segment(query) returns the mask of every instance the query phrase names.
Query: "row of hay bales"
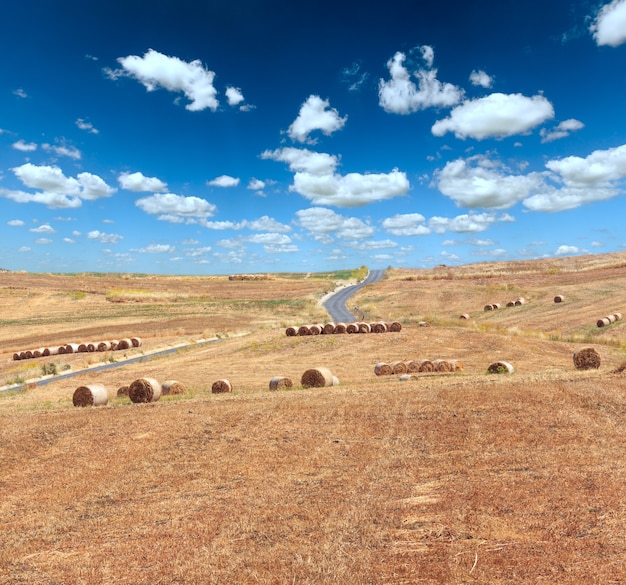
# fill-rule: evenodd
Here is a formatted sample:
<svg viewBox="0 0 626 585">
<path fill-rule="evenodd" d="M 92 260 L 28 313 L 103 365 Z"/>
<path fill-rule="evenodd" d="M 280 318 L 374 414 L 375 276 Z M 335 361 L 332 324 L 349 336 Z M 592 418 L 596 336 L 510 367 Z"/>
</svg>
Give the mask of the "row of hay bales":
<svg viewBox="0 0 626 585">
<path fill-rule="evenodd" d="M 437 359 L 433 360 L 427 359 L 421 359 L 417 360 L 401 360 L 390 362 L 380 362 L 375 365 L 374 372 L 377 376 L 400 375 L 414 373 L 451 372 L 463 371 L 463 363 L 459 360 L 455 359 L 451 360 Z"/>
<path fill-rule="evenodd" d="M 388 323 L 389 322 L 378 321 L 380 322 L 367 322 L 335 323 L 331 322 L 323 324 L 319 324 L 292 326 L 288 327 L 285 332 L 287 336 L 303 336 L 316 335 L 370 333 L 400 332 L 402 328 L 401 323 L 396 321 Z"/>
<path fill-rule="evenodd" d="M 139 347 L 143 345 L 142 339 L 137 337 L 119 339 L 94 342 L 70 343 L 55 346 L 15 352 L 13 355 L 13 360 L 21 360 L 58 355 L 78 353 L 99 352 L 122 350 Z"/>
<path fill-rule="evenodd" d="M 132 403 L 152 403 L 167 395 L 186 394 L 188 390 L 184 384 L 177 380 L 170 380 L 160 383 L 155 378 L 144 377 L 135 380 L 128 385 L 121 386 L 117 391 L 117 396 L 128 396 Z M 81 385 L 74 391 L 72 399 L 74 407 L 103 406 L 108 404 L 109 395 L 107 389 L 101 384 Z M 319 367 L 306 370 L 301 377 L 301 384 L 303 388 L 317 388 L 335 386 L 340 384 L 339 380 L 328 367 Z M 275 376 L 269 382 L 269 390 L 276 390 L 292 388 L 294 382 L 287 376 Z M 212 382 L 212 393 L 217 394 L 233 392 L 233 385 L 228 379 L 224 378 Z"/>
<path fill-rule="evenodd" d="M 270 280 L 269 275 L 265 274 L 232 274 L 234 275 L 229 275 L 228 279 L 231 281 L 254 280 Z"/>
<path fill-rule="evenodd" d="M 524 305 L 527 301 L 522 297 L 517 298 L 517 299 L 506 302 L 506 307 L 512 307 Z M 486 304 L 484 307 L 484 311 L 490 311 L 499 309 L 501 307 L 501 303 L 495 303 L 491 304 Z"/>
<path fill-rule="evenodd" d="M 617 321 L 621 321 L 623 317 L 621 313 L 617 312 L 597 320 L 596 324 L 598 328 L 601 328 L 609 325 Z"/>
</svg>

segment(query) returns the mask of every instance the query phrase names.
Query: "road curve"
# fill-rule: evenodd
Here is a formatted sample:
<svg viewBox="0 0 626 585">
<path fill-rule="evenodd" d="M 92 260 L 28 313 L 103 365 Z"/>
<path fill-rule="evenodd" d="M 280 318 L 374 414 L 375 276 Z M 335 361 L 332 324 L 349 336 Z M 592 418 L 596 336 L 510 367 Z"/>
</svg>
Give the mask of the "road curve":
<svg viewBox="0 0 626 585">
<path fill-rule="evenodd" d="M 347 323 L 356 321 L 357 319 L 353 313 L 347 309 L 346 304 L 348 300 L 352 295 L 365 286 L 381 280 L 385 273 L 385 269 L 379 269 L 370 271 L 366 279 L 359 284 L 346 287 L 341 289 L 329 297 L 322 303 L 324 307 L 328 312 L 332 321 Z"/>
</svg>

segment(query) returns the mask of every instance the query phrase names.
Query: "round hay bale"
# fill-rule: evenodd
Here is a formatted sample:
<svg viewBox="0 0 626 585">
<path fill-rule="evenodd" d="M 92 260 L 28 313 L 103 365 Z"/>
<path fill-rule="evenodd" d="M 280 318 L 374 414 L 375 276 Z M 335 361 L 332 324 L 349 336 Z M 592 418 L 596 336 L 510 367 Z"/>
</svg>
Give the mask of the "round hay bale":
<svg viewBox="0 0 626 585">
<path fill-rule="evenodd" d="M 351 334 L 355 334 L 359 332 L 359 327 L 357 323 L 353 322 L 350 322 L 346 327 L 346 333 Z"/>
<path fill-rule="evenodd" d="M 494 310 L 499 309 L 501 305 L 499 304 L 501 303 L 494 303 L 493 302 L 492 307 Z"/>
<path fill-rule="evenodd" d="M 79 353 L 85 353 L 89 351 L 88 348 L 88 344 L 86 343 L 80 343 L 77 348 L 76 352 Z"/>
<path fill-rule="evenodd" d="M 182 383 L 176 380 L 167 380 L 161 384 L 161 395 L 175 395 L 186 394 L 187 390 L 186 386 Z"/>
<path fill-rule="evenodd" d="M 336 323 L 330 322 L 323 325 L 322 332 L 324 334 L 333 334 L 335 331 L 335 324 Z"/>
<path fill-rule="evenodd" d="M 395 361 L 390 364 L 394 374 L 399 375 L 407 373 L 407 366 L 405 362 L 403 361 Z"/>
<path fill-rule="evenodd" d="M 443 372 L 448 373 L 454 371 L 453 365 L 447 360 L 442 359 L 438 359 L 433 361 L 434 371 L 439 372 Z"/>
<path fill-rule="evenodd" d="M 609 325 L 611 322 L 607 317 L 600 319 L 596 323 L 598 328 L 601 328 Z"/>
<path fill-rule="evenodd" d="M 319 335 L 321 334 L 323 330 L 323 326 L 316 324 L 314 324 L 309 327 L 310 335 Z"/>
<path fill-rule="evenodd" d="M 407 372 L 408 373 L 418 373 L 419 371 L 419 362 L 415 360 L 410 360 L 406 362 Z"/>
<path fill-rule="evenodd" d="M 524 305 L 526 302 L 525 298 L 521 297 L 517 299 L 516 298 L 515 305 L 517 306 Z"/>
<path fill-rule="evenodd" d="M 233 391 L 232 385 L 229 380 L 225 379 L 221 379 L 216 381 L 212 383 L 212 393 L 229 393 Z"/>
<path fill-rule="evenodd" d="M 573 359 L 575 367 L 578 370 L 598 369 L 601 364 L 601 358 L 597 351 L 593 348 L 585 348 L 573 354 Z"/>
<path fill-rule="evenodd" d="M 388 330 L 391 332 L 400 332 L 402 328 L 402 326 L 400 322 L 394 321 L 388 326 Z"/>
<path fill-rule="evenodd" d="M 564 302 L 565 299 L 563 295 L 556 295 L 554 298 L 554 303 L 560 303 Z"/>
<path fill-rule="evenodd" d="M 111 342 L 109 341 L 102 341 L 98 343 L 96 348 L 98 352 L 103 352 L 111 350 Z"/>
<path fill-rule="evenodd" d="M 371 333 L 371 326 L 369 323 L 365 322 L 360 322 L 356 325 L 358 325 L 358 332 L 361 333 Z"/>
<path fill-rule="evenodd" d="M 119 341 L 117 345 L 117 350 L 123 350 L 130 349 L 132 346 L 132 342 L 130 338 L 124 338 L 120 340 Z"/>
<path fill-rule="evenodd" d="M 132 347 L 138 348 L 136 347 L 141 347 L 143 344 L 142 339 L 138 337 L 133 337 L 129 339 L 131 340 Z"/>
<path fill-rule="evenodd" d="M 95 352 L 97 348 L 97 344 L 92 342 L 90 342 L 87 344 L 87 348 L 88 352 Z"/>
<path fill-rule="evenodd" d="M 514 307 L 515 305 L 515 301 L 510 301 L 506 303 L 506 307 Z"/>
<path fill-rule="evenodd" d="M 78 351 L 79 344 L 75 343 L 65 344 L 65 352 L 66 354 L 70 354 L 77 353 Z"/>
<path fill-rule="evenodd" d="M 618 321 L 622 320 L 623 317 L 621 313 L 619 312 L 617 312 L 613 314 L 615 318 L 616 321 Z"/>
<path fill-rule="evenodd" d="M 345 323 L 340 322 L 335 325 L 334 332 L 336 334 L 345 334 L 347 331 L 347 327 Z"/>
<path fill-rule="evenodd" d="M 294 327 L 295 326 L 291 326 L 287 328 L 285 332 L 286 334 L 286 336 L 296 336 L 298 333 L 298 328 Z"/>
<path fill-rule="evenodd" d="M 375 365 L 374 371 L 377 376 L 385 376 L 393 374 L 393 370 L 392 366 L 384 362 L 380 362 Z"/>
<path fill-rule="evenodd" d="M 26 351 L 22 351 L 20 354 L 21 359 L 31 359 L 33 358 L 33 354 L 31 350 L 24 350 Z"/>
<path fill-rule="evenodd" d="M 298 329 L 298 335 L 301 336 L 306 336 L 311 335 L 311 332 L 308 326 L 304 325 L 300 325 Z"/>
<path fill-rule="evenodd" d="M 57 354 L 61 355 L 67 353 L 65 345 L 64 345 L 57 347 Z"/>
<path fill-rule="evenodd" d="M 21 358 L 21 354 L 19 352 L 15 352 L 13 355 L 13 360 L 15 361 L 19 361 Z"/>
<path fill-rule="evenodd" d="M 387 331 L 387 327 L 386 323 L 382 322 L 376 322 L 371 324 L 371 332 L 374 333 L 386 333 Z"/>
<path fill-rule="evenodd" d="M 510 363 L 502 361 L 498 361 L 493 363 L 488 366 L 487 372 L 491 374 L 512 373 L 514 372 L 514 367 Z"/>
<path fill-rule="evenodd" d="M 460 315 L 459 319 L 466 320 L 470 319 L 470 318 L 469 314 L 465 313 Z"/>
<path fill-rule="evenodd" d="M 32 350 L 33 358 L 37 358 L 42 357 L 43 353 L 43 349 L 34 349 L 36 350 Z"/>
<path fill-rule="evenodd" d="M 606 317 L 606 319 L 608 319 L 610 323 L 614 323 L 616 320 L 614 313 Z"/>
<path fill-rule="evenodd" d="M 140 378 L 133 381 L 129 386 L 129 397 L 133 403 L 147 403 L 156 402 L 161 397 L 161 384 L 156 380 L 152 378 Z"/>
<path fill-rule="evenodd" d="M 99 384 L 92 384 L 94 385 L 80 386 L 74 392 L 72 400 L 75 407 L 98 406 L 108 404 L 108 393 L 105 387 Z"/>
<path fill-rule="evenodd" d="M 328 368 L 322 367 L 309 369 L 304 372 L 301 377 L 301 383 L 304 388 L 315 387 L 325 387 L 333 385 L 333 374 Z"/>
<path fill-rule="evenodd" d="M 449 361 L 452 366 L 454 372 L 462 371 L 464 366 L 464 365 L 462 361 L 457 359 L 452 359 L 454 360 L 449 360 Z"/>
<path fill-rule="evenodd" d="M 419 361 L 419 372 L 433 372 L 435 369 L 434 365 L 432 361 L 428 359 L 423 359 Z"/>
<path fill-rule="evenodd" d="M 491 311 L 494 309 L 493 305 L 489 304 L 488 304 L 484 306 L 484 312 Z"/>
<path fill-rule="evenodd" d="M 291 379 L 287 377 L 283 376 L 276 376 L 271 378 L 269 382 L 269 389 L 273 391 L 288 388 L 293 388 L 293 383 Z"/>
<path fill-rule="evenodd" d="M 117 396 L 129 396 L 129 387 L 128 385 L 124 385 L 120 387 L 119 387 L 117 391 Z"/>
<path fill-rule="evenodd" d="M 53 347 L 54 348 L 44 348 L 42 354 L 42 355 L 46 357 L 54 355 L 57 355 L 58 351 L 58 349 Z"/>
<path fill-rule="evenodd" d="M 115 339 L 110 341 L 111 346 L 111 350 L 117 350 L 118 348 L 119 342 L 120 341 Z"/>
</svg>

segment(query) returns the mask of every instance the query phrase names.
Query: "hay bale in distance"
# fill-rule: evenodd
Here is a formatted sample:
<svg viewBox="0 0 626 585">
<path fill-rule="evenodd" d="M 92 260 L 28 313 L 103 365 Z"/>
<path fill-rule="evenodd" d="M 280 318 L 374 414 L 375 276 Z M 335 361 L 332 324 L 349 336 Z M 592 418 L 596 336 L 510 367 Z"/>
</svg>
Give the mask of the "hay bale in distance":
<svg viewBox="0 0 626 585">
<path fill-rule="evenodd" d="M 187 390 L 186 386 L 182 383 L 176 380 L 166 380 L 161 385 L 161 395 L 173 395 L 186 394 Z"/>
<path fill-rule="evenodd" d="M 329 322 L 323 325 L 322 332 L 324 334 L 333 334 L 335 331 L 335 325 L 333 322 Z"/>
<path fill-rule="evenodd" d="M 560 303 L 564 302 L 565 299 L 563 295 L 556 295 L 554 298 L 554 303 Z"/>
<path fill-rule="evenodd" d="M 74 391 L 72 400 L 75 407 L 98 406 L 108 404 L 108 393 L 105 387 L 99 384 L 92 384 L 94 385 L 80 386 Z"/>
<path fill-rule="evenodd" d="M 103 352 L 111 350 L 111 342 L 109 341 L 102 341 L 97 344 L 96 348 L 98 352 Z"/>
<path fill-rule="evenodd" d="M 359 332 L 359 327 L 357 323 L 353 322 L 350 322 L 346 327 L 346 333 L 351 334 L 355 334 Z"/>
<path fill-rule="evenodd" d="M 514 307 L 515 305 L 515 301 L 510 301 L 506 303 L 506 307 Z"/>
<path fill-rule="evenodd" d="M 314 324 L 309 327 L 310 335 L 319 335 L 321 334 L 323 330 L 323 326 L 322 326 L 318 324 Z"/>
<path fill-rule="evenodd" d="M 133 403 L 145 403 L 156 402 L 161 397 L 161 384 L 153 378 L 140 378 L 133 381 L 129 386 L 129 397 Z"/>
<path fill-rule="evenodd" d="M 454 366 L 447 360 L 441 359 L 437 359 L 433 361 L 434 371 L 439 372 L 449 373 L 454 371 Z"/>
<path fill-rule="evenodd" d="M 390 364 L 390 365 L 395 375 L 399 375 L 406 374 L 407 372 L 407 366 L 405 362 L 403 361 L 395 361 Z"/>
<path fill-rule="evenodd" d="M 290 326 L 289 328 L 288 326 L 285 332 L 287 337 L 288 336 L 297 336 L 298 332 L 298 328 L 294 327 L 295 326 Z"/>
<path fill-rule="evenodd" d="M 333 385 L 333 375 L 329 368 L 322 367 L 309 369 L 304 372 L 301 377 L 301 383 L 304 388 L 315 387 L 327 387 Z"/>
<path fill-rule="evenodd" d="M 288 388 L 293 388 L 293 383 L 291 379 L 287 377 L 283 376 L 276 376 L 271 378 L 269 382 L 269 389 L 273 391 Z"/>
<path fill-rule="evenodd" d="M 137 337 L 134 337 L 130 338 L 130 339 L 132 346 L 133 347 L 141 347 L 143 344 L 143 342 L 141 338 Z"/>
<path fill-rule="evenodd" d="M 470 319 L 470 318 L 469 314 L 465 313 L 460 315 L 459 319 L 466 320 Z"/>
<path fill-rule="evenodd" d="M 129 387 L 128 385 L 124 385 L 120 387 L 119 387 L 117 391 L 117 396 L 129 396 Z"/>
<path fill-rule="evenodd" d="M 221 379 L 216 381 L 212 385 L 212 393 L 229 393 L 233 391 L 231 382 L 227 379 Z"/>
<path fill-rule="evenodd" d="M 434 365 L 432 361 L 428 359 L 423 359 L 419 361 L 419 372 L 433 372 L 435 369 Z"/>
<path fill-rule="evenodd" d="M 415 360 L 409 360 L 404 363 L 406 363 L 407 373 L 418 373 L 419 371 L 419 362 Z"/>
<path fill-rule="evenodd" d="M 392 366 L 387 363 L 383 362 L 379 362 L 374 366 L 374 371 L 377 376 L 387 376 L 393 374 L 393 370 Z"/>
<path fill-rule="evenodd" d="M 593 348 L 585 348 L 573 354 L 573 359 L 575 367 L 578 370 L 598 369 L 601 364 L 601 358 L 597 351 Z"/>
<path fill-rule="evenodd" d="M 616 321 L 619 321 L 623 319 L 622 313 L 618 312 L 617 312 L 612 315 L 614 316 Z"/>
<path fill-rule="evenodd" d="M 120 340 L 119 341 L 116 349 L 119 350 L 123 350 L 130 349 L 132 346 L 132 342 L 130 338 L 124 338 Z"/>
<path fill-rule="evenodd" d="M 519 298 L 515 300 L 515 305 L 518 306 L 523 305 L 527 302 L 526 301 L 524 297 L 519 297 Z"/>
<path fill-rule="evenodd" d="M 309 327 L 305 325 L 301 325 L 298 329 L 298 335 L 301 336 L 306 336 L 311 335 L 311 332 Z"/>
<path fill-rule="evenodd" d="M 400 332 L 402 328 L 402 326 L 400 322 L 395 321 L 388 325 L 388 331 L 393 332 Z"/>
<path fill-rule="evenodd" d="M 490 304 L 486 304 L 484 307 L 484 312 L 491 311 L 495 308 Z"/>
<path fill-rule="evenodd" d="M 454 360 L 448 360 L 452 367 L 452 371 L 456 372 L 464 370 L 463 369 L 464 365 L 462 361 L 457 359 L 452 359 Z"/>
<path fill-rule="evenodd" d="M 383 333 L 387 332 L 387 324 L 383 322 L 376 322 L 371 324 L 371 332 L 374 333 Z"/>
<path fill-rule="evenodd" d="M 510 374 L 514 373 L 514 367 L 510 363 L 502 361 L 498 361 L 493 363 L 488 366 L 487 373 L 493 374 L 510 373 Z"/>
<path fill-rule="evenodd" d="M 335 325 L 334 332 L 336 334 L 345 334 L 347 331 L 347 326 L 345 323 L 341 322 Z"/>
<path fill-rule="evenodd" d="M 611 322 L 607 317 L 600 319 L 596 322 L 598 328 L 601 328 L 609 325 Z"/>
<path fill-rule="evenodd" d="M 358 325 L 358 332 L 361 333 L 371 333 L 371 327 L 369 323 L 365 322 L 360 322 L 356 325 Z"/>
</svg>

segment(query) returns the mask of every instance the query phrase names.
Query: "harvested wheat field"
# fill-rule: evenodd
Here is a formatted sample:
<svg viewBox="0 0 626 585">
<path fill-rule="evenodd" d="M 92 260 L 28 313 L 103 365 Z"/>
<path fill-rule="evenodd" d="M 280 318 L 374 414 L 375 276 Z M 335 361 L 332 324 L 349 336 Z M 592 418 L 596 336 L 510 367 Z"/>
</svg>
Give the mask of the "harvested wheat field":
<svg viewBox="0 0 626 585">
<path fill-rule="evenodd" d="M 17 274 L 1 274 L 0 385 L 33 377 L 23 391 L 0 391 L 0 584 L 216 584 L 220 583 L 395 584 L 626 583 L 626 434 L 625 321 L 597 328 L 591 315 L 616 313 L 626 306 L 626 254 L 566 260 L 473 266 L 427 271 L 389 269 L 383 281 L 363 288 L 357 302 L 373 320 L 403 323 L 400 331 L 377 335 L 285 336 L 288 325 L 329 321 L 318 301 L 341 278 L 287 275 L 256 281 L 212 277 L 212 301 L 186 297 L 187 279 L 141 277 L 142 287 L 168 293 L 167 299 L 129 302 L 129 315 L 97 312 L 126 304 L 107 301 L 107 278 L 117 287 L 122 277 L 25 275 L 22 286 Z M 79 331 L 83 340 L 140 336 L 144 344 L 125 353 L 142 361 L 108 361 L 99 353 L 57 355 L 15 362 L 15 348 L 74 342 L 65 335 Z M 397 361 L 456 360 L 464 366 L 456 372 L 414 372 L 406 382 L 395 375 L 376 376 L 375 365 Z M 140 379 L 184 384 L 186 393 L 163 393 L 153 402 L 135 403 L 117 390 Z M 108 389 L 108 402 L 75 409 L 72 400 L 75 389 L 98 385 Z M 341 384 L 304 389 L 300 377 L 311 369 L 329 370 Z M 590 347 L 601 357 L 599 368 L 576 369 L 573 356 Z M 102 290 L 82 297 L 59 291 L 58 278 L 72 291 L 102 278 Z M 489 365 L 500 362 L 513 365 L 513 373 L 488 373 Z M 233 392 L 212 393 L 213 382 L 228 379 Z M 294 383 L 271 391 L 268 381 L 281 375 Z M 92 317 L 83 321 L 78 308 L 83 301 L 93 302 Z M 73 377 L 47 376 L 45 386 L 35 379 L 36 369 Z M 30 300 L 57 299 L 49 314 Z M 524 305 L 505 308 L 506 299 L 524 297 Z M 483 312 L 484 304 L 503 300 L 498 311 Z M 248 294 L 245 308 L 230 287 Z M 171 353 L 151 355 L 164 347 Z"/>
</svg>

